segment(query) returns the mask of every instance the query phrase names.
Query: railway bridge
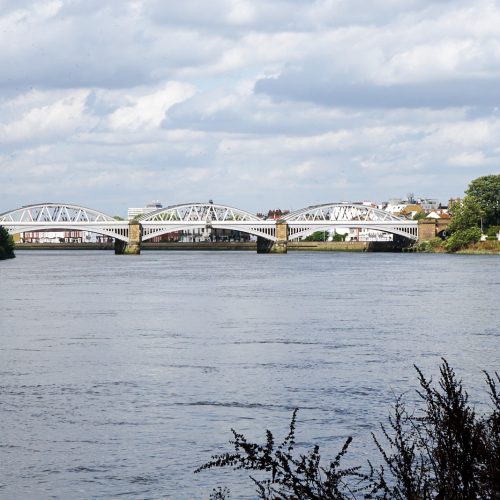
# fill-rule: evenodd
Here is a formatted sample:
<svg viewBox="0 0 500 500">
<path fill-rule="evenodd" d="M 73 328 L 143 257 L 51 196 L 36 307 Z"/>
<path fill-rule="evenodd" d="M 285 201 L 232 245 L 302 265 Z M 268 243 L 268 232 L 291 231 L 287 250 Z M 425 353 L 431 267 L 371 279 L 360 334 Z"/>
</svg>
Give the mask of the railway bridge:
<svg viewBox="0 0 500 500">
<path fill-rule="evenodd" d="M 298 240 L 317 231 L 327 231 L 336 228 L 370 229 L 386 232 L 416 242 L 419 238 L 419 225 L 417 221 L 403 219 L 384 211 L 363 205 L 350 203 L 332 203 L 310 206 L 290 213 L 279 220 L 263 219 L 247 211 L 224 205 L 210 203 L 188 203 L 175 205 L 153 211 L 131 221 L 118 220 L 99 211 L 72 204 L 56 203 L 48 203 L 29 205 L 0 214 L 0 225 L 4 226 L 11 235 L 27 232 L 67 230 L 88 231 L 114 238 L 116 253 L 139 254 L 142 242 L 167 233 L 184 230 L 207 229 L 225 229 L 243 232 L 257 237 L 257 252 L 262 253 L 286 253 L 288 241 Z"/>
</svg>

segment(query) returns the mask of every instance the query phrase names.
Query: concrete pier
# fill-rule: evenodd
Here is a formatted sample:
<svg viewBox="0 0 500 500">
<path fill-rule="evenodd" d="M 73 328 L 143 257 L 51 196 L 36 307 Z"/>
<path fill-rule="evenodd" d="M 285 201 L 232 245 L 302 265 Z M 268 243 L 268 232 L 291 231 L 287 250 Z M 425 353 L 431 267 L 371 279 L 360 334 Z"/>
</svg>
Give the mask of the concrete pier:
<svg viewBox="0 0 500 500">
<path fill-rule="evenodd" d="M 271 241 L 265 238 L 261 237 L 257 237 L 257 253 L 276 253 L 283 254 L 287 253 L 288 239 L 288 226 L 286 222 L 280 220 L 276 222 L 276 241 Z"/>
<path fill-rule="evenodd" d="M 137 220 L 133 220 L 129 222 L 129 242 L 127 243 L 117 239 L 115 239 L 115 254 L 120 255 L 139 255 L 141 250 L 142 230 L 141 224 Z"/>
</svg>

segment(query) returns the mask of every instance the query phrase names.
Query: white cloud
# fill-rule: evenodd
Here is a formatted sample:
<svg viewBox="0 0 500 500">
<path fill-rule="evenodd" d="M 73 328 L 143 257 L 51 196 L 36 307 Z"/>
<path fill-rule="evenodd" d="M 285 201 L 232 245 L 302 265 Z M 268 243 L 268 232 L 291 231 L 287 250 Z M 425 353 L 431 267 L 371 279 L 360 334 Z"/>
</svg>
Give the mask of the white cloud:
<svg viewBox="0 0 500 500">
<path fill-rule="evenodd" d="M 53 140 L 75 133 L 84 123 L 87 128 L 95 121 L 88 117 L 84 117 L 85 103 L 88 91 L 80 90 L 47 104 L 30 107 L 20 118 L 8 123 L 0 123 L 0 140 L 5 143 L 11 142 L 28 141 L 35 142 Z M 28 95 L 29 101 L 34 95 Z"/>
<path fill-rule="evenodd" d="M 130 104 L 120 107 L 110 115 L 109 120 L 112 129 L 119 129 L 132 131 L 141 130 L 150 130 L 159 127 L 164 118 L 166 113 L 173 105 L 181 102 L 194 95 L 195 91 L 194 86 L 177 82 L 169 82 L 162 88 L 152 93 L 135 98 L 129 97 Z"/>
<path fill-rule="evenodd" d="M 448 162 L 450 165 L 462 167 L 472 167 L 481 166 L 485 164 L 490 163 L 483 153 L 480 151 L 475 152 L 465 152 L 454 156 L 449 158 Z M 496 161 L 500 160 L 497 156 Z"/>
<path fill-rule="evenodd" d="M 252 210 L 264 210 L 270 206 L 295 207 L 335 199 L 381 199 L 412 192 L 444 199 L 461 194 L 472 177 L 498 171 L 500 120 L 498 109 L 500 81 L 500 6 L 494 0 L 376 0 L 368 3 L 364 0 L 212 0 L 208 16 L 206 0 L 160 1 L 61 0 L 0 1 L 0 211 L 41 199 L 65 199 L 114 213 L 157 197 L 166 203 L 210 198 Z"/>
</svg>

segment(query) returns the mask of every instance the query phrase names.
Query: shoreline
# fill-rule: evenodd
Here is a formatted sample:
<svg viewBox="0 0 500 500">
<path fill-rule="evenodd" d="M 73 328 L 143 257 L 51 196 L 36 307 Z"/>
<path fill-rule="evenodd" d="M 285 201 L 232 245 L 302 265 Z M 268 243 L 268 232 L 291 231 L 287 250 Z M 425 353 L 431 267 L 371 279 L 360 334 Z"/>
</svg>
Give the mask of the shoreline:
<svg viewBox="0 0 500 500">
<path fill-rule="evenodd" d="M 162 251 L 204 251 L 208 250 L 219 251 L 257 251 L 257 246 L 256 242 L 201 242 L 197 243 L 187 242 L 146 243 L 141 244 L 141 250 Z M 307 251 L 336 251 L 359 252 L 368 251 L 369 244 L 364 242 L 290 242 L 288 245 L 288 251 L 295 251 L 300 250 Z M 114 243 L 17 243 L 16 250 L 110 250 L 114 250 Z"/>
<path fill-rule="evenodd" d="M 440 247 L 419 252 L 415 248 L 397 249 L 382 242 L 302 242 L 288 242 L 288 251 L 335 252 L 389 252 L 446 254 L 475 255 L 500 255 L 500 241 L 491 241 L 479 242 L 468 248 L 449 253 Z M 256 252 L 257 247 L 255 242 L 204 242 L 200 243 L 184 242 L 165 242 L 161 243 L 143 243 L 141 249 L 148 251 L 242 251 L 251 251 Z M 19 250 L 35 251 L 40 250 L 93 250 L 114 251 L 114 243 L 18 243 L 15 248 Z"/>
</svg>

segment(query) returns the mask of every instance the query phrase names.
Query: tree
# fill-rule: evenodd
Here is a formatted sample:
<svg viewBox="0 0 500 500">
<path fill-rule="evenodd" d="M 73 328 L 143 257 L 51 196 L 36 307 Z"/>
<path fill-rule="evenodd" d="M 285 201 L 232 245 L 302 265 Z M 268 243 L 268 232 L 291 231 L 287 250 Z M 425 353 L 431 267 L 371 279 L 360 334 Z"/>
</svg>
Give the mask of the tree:
<svg viewBox="0 0 500 500">
<path fill-rule="evenodd" d="M 420 220 L 426 218 L 426 214 L 423 212 L 418 212 L 413 216 L 413 220 Z"/>
<path fill-rule="evenodd" d="M 12 258 L 15 257 L 14 252 L 14 242 L 12 238 L 9 234 L 7 230 L 2 226 L 0 226 L 0 260 L 8 258 Z"/>
<path fill-rule="evenodd" d="M 335 232 L 333 236 L 332 241 L 337 242 L 344 242 L 347 236 L 347 233 L 341 234 Z"/>
<path fill-rule="evenodd" d="M 500 174 L 480 177 L 471 181 L 466 192 L 467 195 L 475 199 L 483 211 L 484 213 L 483 223 L 486 228 L 492 225 L 500 225 Z"/>
<path fill-rule="evenodd" d="M 447 238 L 443 246 L 449 251 L 455 251 L 467 246 L 480 240 L 481 236 L 481 232 L 479 225 L 484 213 L 479 203 L 473 196 L 466 195 L 463 200 L 457 201 L 452 203 L 449 210 L 452 218 L 451 222 L 447 229 Z"/>
<path fill-rule="evenodd" d="M 304 238 L 303 241 L 315 241 L 313 242 L 320 241 L 326 241 L 327 237 L 326 235 L 326 231 L 317 231 Z"/>
<path fill-rule="evenodd" d="M 461 200 L 452 203 L 449 209 L 450 214 L 452 219 L 450 224 L 447 229 L 447 233 L 451 234 L 459 230 L 467 229 L 473 227 L 479 227 L 481 219 L 485 213 L 479 203 L 474 197 L 467 195 Z"/>
</svg>

